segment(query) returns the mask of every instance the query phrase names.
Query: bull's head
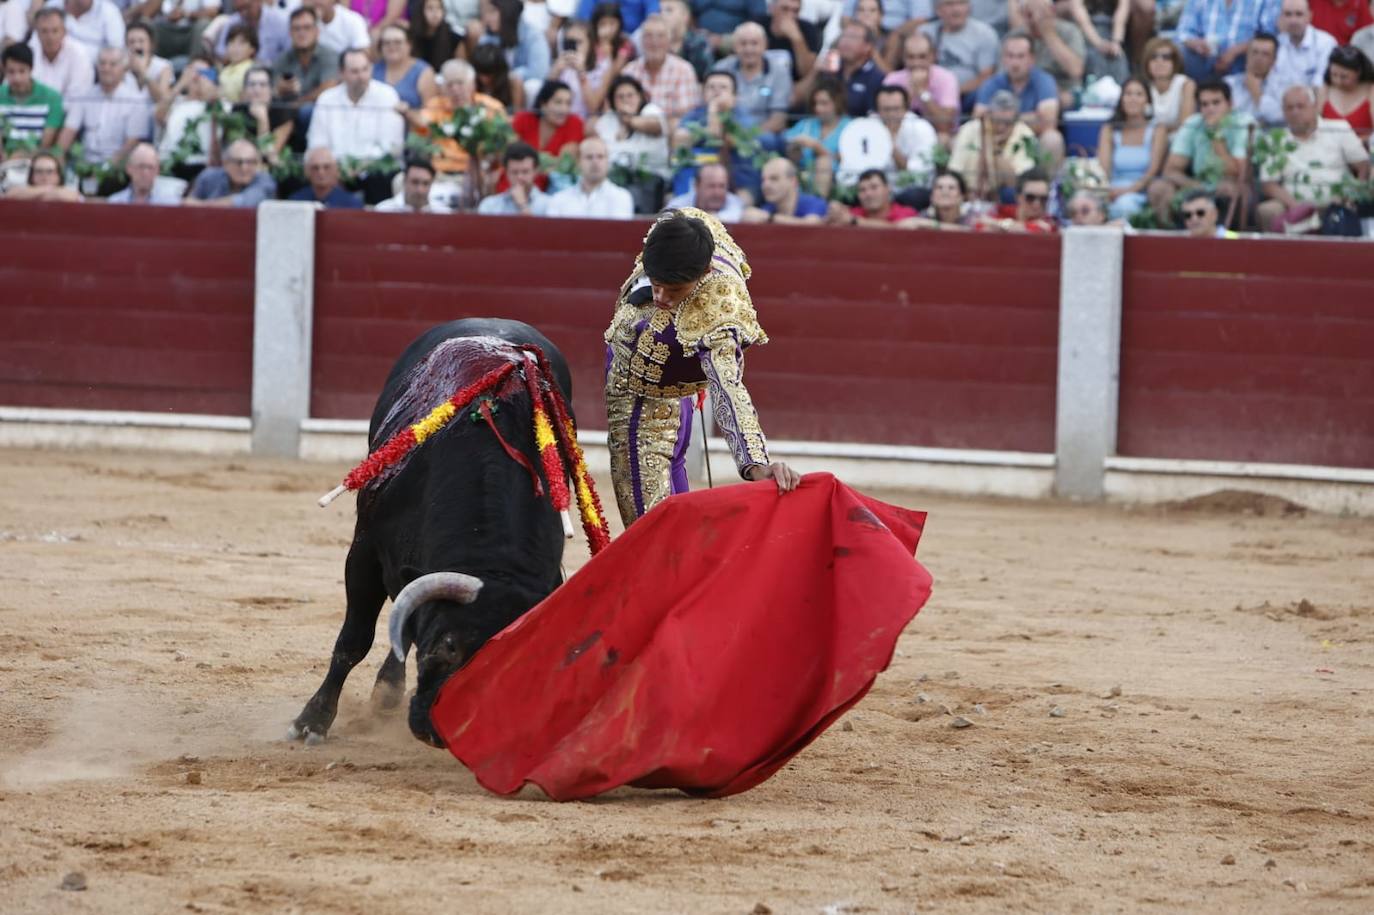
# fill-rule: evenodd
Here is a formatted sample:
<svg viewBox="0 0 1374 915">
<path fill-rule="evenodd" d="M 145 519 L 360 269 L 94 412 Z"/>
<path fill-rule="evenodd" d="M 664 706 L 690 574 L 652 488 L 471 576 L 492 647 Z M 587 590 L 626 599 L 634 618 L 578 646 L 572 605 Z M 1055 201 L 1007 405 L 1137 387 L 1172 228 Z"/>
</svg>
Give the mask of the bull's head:
<svg viewBox="0 0 1374 915">
<path fill-rule="evenodd" d="M 420 576 L 407 585 L 396 598 L 389 621 L 390 648 L 403 664 L 412 644 L 416 647 L 418 681 L 409 712 L 409 728 L 417 738 L 436 747 L 444 746 L 430 723 L 429 712 L 439 689 L 450 676 L 464 665 L 487 640 L 514 618 L 500 606 L 500 586 L 484 591 L 484 581 L 473 576 L 454 572 L 437 572 Z"/>
</svg>

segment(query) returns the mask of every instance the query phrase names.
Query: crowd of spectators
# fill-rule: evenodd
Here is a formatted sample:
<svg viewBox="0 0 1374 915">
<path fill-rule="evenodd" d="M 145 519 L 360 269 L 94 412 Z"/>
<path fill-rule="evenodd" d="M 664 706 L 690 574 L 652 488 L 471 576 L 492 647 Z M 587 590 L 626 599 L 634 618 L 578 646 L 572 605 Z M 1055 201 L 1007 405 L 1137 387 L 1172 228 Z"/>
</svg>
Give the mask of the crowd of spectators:
<svg viewBox="0 0 1374 915">
<path fill-rule="evenodd" d="M 1374 21 L 1367 0 L 378 0 L 0 0 L 0 136 L 5 196 L 134 204 L 252 207 L 267 199 L 303 200 L 331 208 L 623 219 L 672 206 L 694 205 L 734 221 L 951 231 L 1050 232 L 1065 224 L 1117 224 L 1225 237 L 1239 231 L 1358 234 L 1371 212 L 1371 135 L 1374 129 Z"/>
</svg>

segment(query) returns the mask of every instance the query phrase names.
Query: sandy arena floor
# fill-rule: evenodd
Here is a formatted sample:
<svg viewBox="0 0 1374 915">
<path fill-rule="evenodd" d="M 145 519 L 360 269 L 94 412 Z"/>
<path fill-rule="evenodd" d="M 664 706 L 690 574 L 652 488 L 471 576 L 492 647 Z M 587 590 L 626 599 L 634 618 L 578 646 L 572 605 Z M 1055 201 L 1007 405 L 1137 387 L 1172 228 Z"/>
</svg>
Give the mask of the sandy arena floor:
<svg viewBox="0 0 1374 915">
<path fill-rule="evenodd" d="M 920 556 L 935 575 L 935 592 L 869 698 L 768 784 L 718 802 L 627 789 L 588 803 L 550 803 L 531 788 L 513 800 L 487 795 L 452 757 L 413 741 L 399 717 L 374 718 L 365 700 L 382 648 L 354 673 L 330 741 L 314 749 L 284 742 L 285 727 L 318 684 L 342 614 L 342 563 L 352 526 L 351 497 L 322 512 L 313 503 L 347 468 L 238 459 L 84 452 L 7 451 L 0 466 L 0 912 L 474 913 L 577 912 L 1372 912 L 1374 896 L 1374 522 L 1283 511 L 1283 506 L 1243 495 L 1163 510 L 960 499 L 905 493 L 885 496 L 932 512 Z M 84 875 L 84 892 L 59 888 L 71 873 Z"/>
</svg>

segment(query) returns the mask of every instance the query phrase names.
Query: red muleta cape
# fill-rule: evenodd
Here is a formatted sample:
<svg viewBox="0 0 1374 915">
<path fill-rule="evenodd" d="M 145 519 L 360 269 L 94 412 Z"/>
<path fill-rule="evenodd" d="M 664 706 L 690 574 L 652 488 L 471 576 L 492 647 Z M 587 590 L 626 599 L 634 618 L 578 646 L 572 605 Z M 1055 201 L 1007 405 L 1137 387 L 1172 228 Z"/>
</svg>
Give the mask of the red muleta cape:
<svg viewBox="0 0 1374 915">
<path fill-rule="evenodd" d="M 810 474 L 796 491 L 780 497 L 772 480 L 674 496 L 652 510 L 534 609 L 494 638 L 443 686 L 430 713 L 437 732 L 486 789 L 508 795 L 531 781 L 557 801 L 589 797 L 626 784 L 719 797 L 744 791 L 766 780 L 865 695 L 892 656 L 897 638 L 929 597 L 932 576 L 913 558 L 926 516 L 860 495 L 828 474 Z"/>
</svg>

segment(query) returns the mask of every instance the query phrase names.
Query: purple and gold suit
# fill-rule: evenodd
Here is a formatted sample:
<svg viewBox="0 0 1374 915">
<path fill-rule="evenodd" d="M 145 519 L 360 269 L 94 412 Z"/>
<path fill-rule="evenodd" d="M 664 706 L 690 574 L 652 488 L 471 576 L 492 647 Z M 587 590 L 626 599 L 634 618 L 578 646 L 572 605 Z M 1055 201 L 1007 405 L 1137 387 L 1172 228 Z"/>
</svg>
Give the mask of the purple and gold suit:
<svg viewBox="0 0 1374 915">
<path fill-rule="evenodd" d="M 622 519 L 626 527 L 665 498 L 688 489 L 685 455 L 691 434 L 693 400 L 698 391 L 709 389 L 717 433 L 728 443 L 742 477 L 750 466 L 770 463 L 758 417 L 742 379 L 745 348 L 767 342 L 752 305 L 746 283 L 751 273 L 742 251 L 715 217 L 695 209 L 682 209 L 683 214 L 701 219 L 709 228 L 716 244 L 711 266 L 697 287 L 671 310 L 655 306 L 640 256 L 621 290 L 605 340 L 607 344 L 606 400 L 612 479 Z"/>
</svg>

